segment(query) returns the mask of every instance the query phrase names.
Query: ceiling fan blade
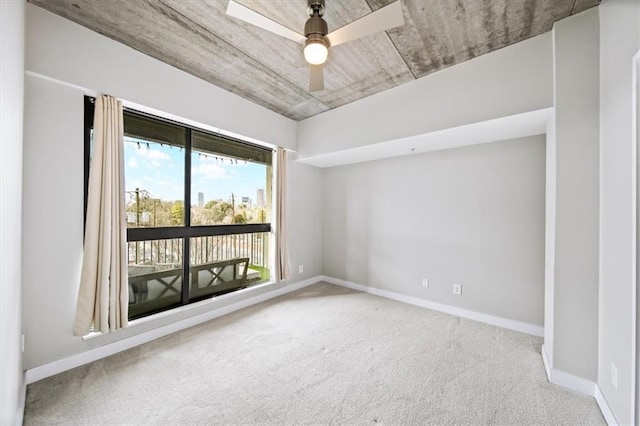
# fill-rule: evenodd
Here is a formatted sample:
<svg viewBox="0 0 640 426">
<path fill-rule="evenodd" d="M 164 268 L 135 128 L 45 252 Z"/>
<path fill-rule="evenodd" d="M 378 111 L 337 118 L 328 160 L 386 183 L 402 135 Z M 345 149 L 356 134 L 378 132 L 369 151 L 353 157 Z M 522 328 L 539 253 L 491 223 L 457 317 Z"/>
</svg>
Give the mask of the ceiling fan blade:
<svg viewBox="0 0 640 426">
<path fill-rule="evenodd" d="M 335 46 L 350 41 L 378 32 L 393 28 L 404 24 L 404 19 L 402 9 L 401 0 L 397 1 L 375 11 L 330 33 L 326 36 L 329 40 L 331 46 Z"/>
<path fill-rule="evenodd" d="M 261 28 L 296 42 L 303 44 L 307 40 L 304 36 L 246 7 L 232 0 L 229 0 L 228 6 L 226 11 L 227 15 L 231 16 Z"/>
<path fill-rule="evenodd" d="M 323 65 L 310 65 L 309 72 L 310 70 L 309 91 L 312 92 L 320 91 L 324 90 Z"/>
</svg>

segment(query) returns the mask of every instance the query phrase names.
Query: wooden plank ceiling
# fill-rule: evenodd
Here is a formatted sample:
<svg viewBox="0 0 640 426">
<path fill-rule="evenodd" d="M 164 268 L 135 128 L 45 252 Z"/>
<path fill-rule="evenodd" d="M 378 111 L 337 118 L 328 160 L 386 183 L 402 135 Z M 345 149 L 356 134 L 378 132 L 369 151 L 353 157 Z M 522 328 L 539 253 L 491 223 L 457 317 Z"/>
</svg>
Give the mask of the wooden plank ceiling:
<svg viewBox="0 0 640 426">
<path fill-rule="evenodd" d="M 308 68 L 298 44 L 225 15 L 227 0 L 28 0 L 34 4 L 59 15 L 292 119 L 301 120 L 416 79 L 450 66 L 551 30 L 554 22 L 599 4 L 599 0 L 401 0 L 406 25 L 331 48 L 329 59 L 325 65 L 325 91 L 312 93 L 308 92 Z M 237 0 L 242 4 L 300 33 L 306 19 L 306 0 Z M 392 2 L 394 0 L 326 0 L 326 18 L 330 32 Z"/>
</svg>

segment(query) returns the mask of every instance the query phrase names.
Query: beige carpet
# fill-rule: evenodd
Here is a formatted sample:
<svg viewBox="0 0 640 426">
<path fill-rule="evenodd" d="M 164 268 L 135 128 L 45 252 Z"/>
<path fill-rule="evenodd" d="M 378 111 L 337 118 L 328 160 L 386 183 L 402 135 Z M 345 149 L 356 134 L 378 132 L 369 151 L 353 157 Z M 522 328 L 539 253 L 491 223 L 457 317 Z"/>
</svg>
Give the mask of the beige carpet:
<svg viewBox="0 0 640 426">
<path fill-rule="evenodd" d="M 503 425 L 542 424 L 605 424 L 594 399 L 548 384 L 539 352 L 542 339 L 326 284 L 318 284 L 289 294 L 28 386 L 25 424 L 301 424 L 498 424 Z"/>
</svg>

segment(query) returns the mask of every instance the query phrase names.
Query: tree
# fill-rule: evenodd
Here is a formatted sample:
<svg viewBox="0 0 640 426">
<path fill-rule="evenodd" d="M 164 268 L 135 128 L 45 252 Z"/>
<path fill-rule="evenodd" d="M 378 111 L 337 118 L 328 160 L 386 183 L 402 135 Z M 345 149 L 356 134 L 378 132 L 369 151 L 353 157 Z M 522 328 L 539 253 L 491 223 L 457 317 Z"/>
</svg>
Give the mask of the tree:
<svg viewBox="0 0 640 426">
<path fill-rule="evenodd" d="M 233 221 L 234 224 L 246 224 L 247 222 L 247 218 L 245 213 L 241 213 L 243 214 L 238 214 L 234 216 Z"/>
<path fill-rule="evenodd" d="M 184 205 L 182 201 L 175 201 L 173 205 L 171 206 L 171 210 L 172 224 L 175 225 L 180 225 L 184 224 L 184 218 L 185 214 Z"/>
<path fill-rule="evenodd" d="M 222 201 L 222 202 L 217 203 L 215 211 L 216 212 L 214 217 L 216 223 L 221 223 L 225 222 L 225 219 L 230 218 L 226 221 L 229 222 L 233 220 L 233 207 L 231 203 L 226 202 Z"/>
<path fill-rule="evenodd" d="M 260 208 L 258 212 L 258 223 L 265 223 L 266 221 L 266 213 L 264 208 Z"/>
</svg>

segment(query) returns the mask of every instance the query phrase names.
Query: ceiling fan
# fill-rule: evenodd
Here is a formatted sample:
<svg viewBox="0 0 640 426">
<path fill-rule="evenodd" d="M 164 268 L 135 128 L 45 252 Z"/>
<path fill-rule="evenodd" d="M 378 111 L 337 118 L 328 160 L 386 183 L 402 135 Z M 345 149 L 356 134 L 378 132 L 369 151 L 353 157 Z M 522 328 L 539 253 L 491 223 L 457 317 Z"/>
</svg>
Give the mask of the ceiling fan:
<svg viewBox="0 0 640 426">
<path fill-rule="evenodd" d="M 404 21 L 401 4 L 401 0 L 396 1 L 348 24 L 330 33 L 326 22 L 323 18 L 325 7 L 325 0 L 307 0 L 308 6 L 307 11 L 309 18 L 304 25 L 304 36 L 232 0 L 229 1 L 226 13 L 231 16 L 304 45 L 303 51 L 305 59 L 310 65 L 309 91 L 324 91 L 323 64 L 327 60 L 329 47 L 334 46 L 375 33 L 403 25 Z"/>
</svg>

